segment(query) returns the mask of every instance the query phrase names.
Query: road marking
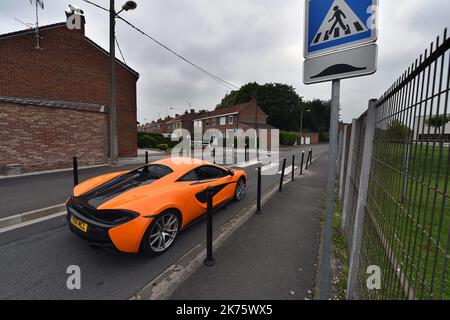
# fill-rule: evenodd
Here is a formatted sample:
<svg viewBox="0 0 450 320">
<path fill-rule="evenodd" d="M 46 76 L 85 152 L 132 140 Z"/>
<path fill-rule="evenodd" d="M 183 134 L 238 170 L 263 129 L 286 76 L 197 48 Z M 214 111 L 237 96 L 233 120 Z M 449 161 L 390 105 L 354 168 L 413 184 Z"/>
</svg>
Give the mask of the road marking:
<svg viewBox="0 0 450 320">
<path fill-rule="evenodd" d="M 287 175 L 291 174 L 292 170 L 292 167 L 290 166 L 286 168 L 285 171 L 285 175 Z M 296 165 L 294 168 L 294 171 L 298 169 L 298 168 Z M 280 171 L 277 173 L 281 175 L 282 173 L 282 171 Z"/>
<path fill-rule="evenodd" d="M 38 223 L 48 220 L 56 218 L 62 216 L 66 214 L 66 211 L 62 211 L 54 214 L 39 218 L 17 224 L 2 228 L 0 228 L 0 234 L 14 230 L 21 228 Z"/>
<path fill-rule="evenodd" d="M 260 163 L 260 161 L 253 161 L 249 162 L 246 162 L 234 165 L 237 167 L 241 168 L 245 168 L 250 167 L 256 165 Z"/>
<path fill-rule="evenodd" d="M 267 165 L 266 165 L 262 167 L 262 172 L 264 172 L 270 170 L 274 168 L 278 168 L 276 169 L 278 170 L 280 163 L 272 163 Z"/>
</svg>

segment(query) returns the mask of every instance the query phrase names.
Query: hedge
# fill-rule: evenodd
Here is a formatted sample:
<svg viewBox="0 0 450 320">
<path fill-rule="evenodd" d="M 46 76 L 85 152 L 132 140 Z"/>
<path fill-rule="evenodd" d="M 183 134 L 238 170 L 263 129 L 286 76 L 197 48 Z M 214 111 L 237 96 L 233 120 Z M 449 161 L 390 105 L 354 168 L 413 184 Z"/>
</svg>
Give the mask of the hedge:
<svg viewBox="0 0 450 320">
<path fill-rule="evenodd" d="M 166 145 L 168 145 L 166 149 L 175 147 L 179 142 L 180 141 L 173 141 L 169 138 L 164 137 L 162 134 L 154 133 L 152 133 L 138 132 L 137 139 L 139 149 L 140 148 L 148 148 L 159 149 L 159 146 Z"/>
<path fill-rule="evenodd" d="M 292 146 L 296 144 L 298 136 L 298 134 L 296 133 L 288 132 L 284 131 L 280 131 L 280 145 L 288 146 Z"/>
</svg>

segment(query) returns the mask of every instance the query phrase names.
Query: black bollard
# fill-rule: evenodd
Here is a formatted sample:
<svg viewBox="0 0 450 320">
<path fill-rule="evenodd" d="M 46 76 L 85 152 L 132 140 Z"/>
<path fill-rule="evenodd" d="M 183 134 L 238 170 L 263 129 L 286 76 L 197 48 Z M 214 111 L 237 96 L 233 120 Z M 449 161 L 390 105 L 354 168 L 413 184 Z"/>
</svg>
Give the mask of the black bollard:
<svg viewBox="0 0 450 320">
<path fill-rule="evenodd" d="M 260 165 L 257 169 L 257 207 L 256 214 L 262 214 L 261 205 L 261 176 L 262 176 L 261 172 L 262 170 Z"/>
<path fill-rule="evenodd" d="M 78 173 L 78 161 L 77 157 L 73 157 L 73 174 L 74 182 L 74 186 L 77 186 L 79 184 Z"/>
<path fill-rule="evenodd" d="M 312 152 L 312 148 L 310 148 L 310 166 L 312 163 L 313 153 Z"/>
<path fill-rule="evenodd" d="M 286 159 L 283 159 L 283 162 L 282 171 L 280 179 L 279 192 L 282 192 L 283 185 L 285 172 L 286 164 Z"/>
<path fill-rule="evenodd" d="M 292 157 L 292 165 L 291 180 L 294 181 L 295 179 L 294 173 L 295 169 L 295 154 L 293 154 Z"/>
<path fill-rule="evenodd" d="M 149 155 L 147 150 L 145 153 L 145 164 L 148 164 L 149 162 Z"/>
<path fill-rule="evenodd" d="M 308 153 L 308 157 L 307 157 L 305 169 L 307 170 L 312 161 L 311 158 L 312 154 L 312 150 L 310 149 Z"/>
<path fill-rule="evenodd" d="M 204 261 L 204 265 L 209 267 L 215 265 L 215 260 L 213 257 L 213 202 L 213 189 L 211 186 L 206 189 L 207 205 L 207 255 L 205 260 Z"/>
<path fill-rule="evenodd" d="M 245 146 L 245 150 L 244 148 L 245 156 L 245 162 L 249 161 L 247 156 L 248 152 L 248 148 L 246 144 Z"/>
<path fill-rule="evenodd" d="M 303 173 L 304 157 L 305 153 L 306 152 L 302 151 L 301 163 L 300 170 L 300 175 L 304 174 Z"/>
</svg>

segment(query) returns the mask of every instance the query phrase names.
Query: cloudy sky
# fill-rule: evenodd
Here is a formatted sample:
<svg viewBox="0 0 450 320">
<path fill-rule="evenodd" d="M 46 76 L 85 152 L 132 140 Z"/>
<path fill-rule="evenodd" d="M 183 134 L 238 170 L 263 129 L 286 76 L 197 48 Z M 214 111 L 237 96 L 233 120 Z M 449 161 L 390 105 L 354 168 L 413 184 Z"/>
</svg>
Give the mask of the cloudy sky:
<svg viewBox="0 0 450 320">
<path fill-rule="evenodd" d="M 302 82 L 302 62 L 304 0 L 137 0 L 138 10 L 122 13 L 123 17 L 175 50 L 216 75 L 238 86 L 255 81 L 259 83 L 279 82 L 289 84 L 296 88 L 298 94 L 308 99 L 316 98 L 329 99 L 331 88 L 330 83 L 306 86 Z M 343 81 L 341 96 L 342 120 L 348 121 L 360 115 L 366 107 L 368 99 L 379 97 L 402 72 L 411 64 L 436 36 L 441 34 L 450 21 L 450 0 L 380 0 L 379 21 L 379 57 L 378 72 L 371 76 Z M 197 109 L 212 109 L 229 90 L 182 61 L 119 21 L 117 25 L 117 37 L 127 63 L 141 74 L 138 84 L 138 121 L 150 120 L 186 109 L 190 105 Z M 108 17 L 106 13 L 80 0 L 45 0 L 45 9 L 39 12 L 41 25 L 65 21 L 65 11 L 69 3 L 85 10 L 87 36 L 103 47 L 108 49 Z M 25 28 L 15 18 L 25 22 L 35 22 L 34 9 L 28 0 L 0 0 L 0 34 Z M 103 6 L 109 6 L 109 0 L 92 0 Z M 116 0 L 116 6 L 120 7 L 124 1 Z"/>
</svg>

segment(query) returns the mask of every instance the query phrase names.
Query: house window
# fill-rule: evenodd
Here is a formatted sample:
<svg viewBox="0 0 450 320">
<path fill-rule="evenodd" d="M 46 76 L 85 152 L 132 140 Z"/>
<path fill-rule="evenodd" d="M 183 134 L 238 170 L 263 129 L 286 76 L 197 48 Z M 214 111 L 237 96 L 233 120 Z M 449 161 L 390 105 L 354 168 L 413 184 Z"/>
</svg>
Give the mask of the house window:
<svg viewBox="0 0 450 320">
<path fill-rule="evenodd" d="M 230 115 L 228 118 L 228 124 L 233 124 L 234 123 L 234 119 L 233 115 Z"/>
<path fill-rule="evenodd" d="M 194 127 L 198 128 L 202 128 L 202 121 L 200 120 L 196 120 L 198 121 L 194 121 Z"/>
<path fill-rule="evenodd" d="M 206 126 L 209 126 L 210 125 L 210 121 L 208 118 L 206 121 Z"/>
<path fill-rule="evenodd" d="M 220 125 L 226 125 L 226 117 L 220 117 Z"/>
</svg>

